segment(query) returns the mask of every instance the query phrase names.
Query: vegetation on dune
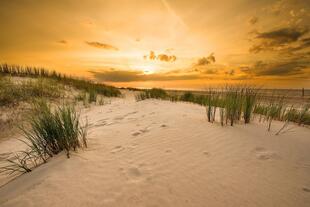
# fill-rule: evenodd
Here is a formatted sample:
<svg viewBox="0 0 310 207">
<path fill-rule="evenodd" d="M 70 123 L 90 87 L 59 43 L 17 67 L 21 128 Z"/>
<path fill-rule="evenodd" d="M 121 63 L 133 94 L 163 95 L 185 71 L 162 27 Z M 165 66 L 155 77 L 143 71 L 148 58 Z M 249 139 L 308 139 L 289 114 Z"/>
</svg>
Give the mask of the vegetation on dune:
<svg viewBox="0 0 310 207">
<path fill-rule="evenodd" d="M 181 101 L 193 103 L 205 106 L 208 120 L 210 122 L 214 122 L 216 118 L 216 114 L 219 113 L 220 122 L 222 126 L 227 125 L 233 126 L 236 122 L 242 122 L 246 124 L 250 123 L 254 115 L 259 115 L 259 122 L 263 121 L 267 122 L 267 129 L 270 131 L 273 120 L 282 121 L 286 123 L 285 126 L 291 122 L 297 123 L 299 125 L 310 125 L 310 104 L 305 104 L 300 108 L 296 108 L 287 104 L 283 96 L 276 96 L 265 98 L 263 96 L 260 89 L 255 87 L 244 85 L 228 85 L 220 89 L 209 89 L 204 95 L 200 95 L 189 92 L 185 92 L 182 94 L 177 95 L 176 93 L 170 94 L 159 89 L 144 90 L 137 95 L 136 96 L 137 101 L 153 98 L 169 100 L 174 102 L 177 101 Z"/>
<path fill-rule="evenodd" d="M 87 124 L 82 126 L 79 115 L 73 107 L 69 106 L 62 106 L 52 110 L 51 106 L 44 101 L 40 101 L 35 103 L 33 108 L 34 112 L 29 118 L 30 129 L 27 127 L 21 127 L 25 139 L 20 140 L 28 146 L 27 150 L 14 153 L 14 155 L 4 160 L 0 168 L 0 173 L 8 173 L 10 174 L 18 172 L 30 172 L 32 168 L 38 166 L 39 164 L 46 163 L 48 159 L 61 152 L 65 151 L 68 158 L 70 157 L 70 152 L 75 151 L 79 148 L 87 147 L 86 133 L 87 131 Z"/>
<path fill-rule="evenodd" d="M 83 101 L 84 105 L 88 105 L 92 103 L 103 105 L 110 103 L 103 96 L 119 96 L 121 93 L 117 88 L 89 81 L 77 79 L 43 69 L 2 64 L 0 67 L 0 107 L 5 107 L 2 109 L 9 109 L 6 107 L 12 107 L 24 102 L 29 103 L 25 106 L 32 106 L 32 114 L 23 121 L 24 125 L 20 128 L 24 137 L 21 141 L 28 146 L 26 150 L 16 152 L 9 155 L 5 160 L 1 160 L 0 165 L 0 173 L 22 173 L 29 172 L 35 167 L 48 161 L 48 159 L 61 152 L 64 151 L 69 159 L 72 151 L 77 151 L 78 148 L 83 148 L 87 147 L 86 133 L 87 125 L 81 125 L 79 114 L 73 106 L 65 105 L 58 107 L 52 107 L 47 101 L 66 97 L 66 86 L 72 87 L 78 90 L 79 95 L 75 96 L 75 101 Z"/>
<path fill-rule="evenodd" d="M 18 104 L 19 102 L 32 100 L 35 98 L 58 98 L 62 96 L 62 86 L 55 81 L 50 79 L 40 78 L 32 80 L 21 81 L 17 82 L 12 81 L 10 77 L 4 77 L 0 76 L 0 106 L 13 106 Z"/>
<path fill-rule="evenodd" d="M 96 94 L 100 94 L 105 96 L 112 97 L 120 96 L 121 95 L 120 91 L 116 88 L 112 86 L 109 86 L 104 84 L 98 83 L 88 80 L 79 79 L 64 75 L 55 71 L 50 71 L 43 68 L 29 67 L 24 67 L 16 65 L 1 64 L 0 67 L 0 74 L 5 75 L 22 77 L 45 78 L 52 79 L 58 82 L 59 83 L 70 86 L 79 90 L 83 90 L 88 92 L 91 93 L 95 92 Z"/>
</svg>

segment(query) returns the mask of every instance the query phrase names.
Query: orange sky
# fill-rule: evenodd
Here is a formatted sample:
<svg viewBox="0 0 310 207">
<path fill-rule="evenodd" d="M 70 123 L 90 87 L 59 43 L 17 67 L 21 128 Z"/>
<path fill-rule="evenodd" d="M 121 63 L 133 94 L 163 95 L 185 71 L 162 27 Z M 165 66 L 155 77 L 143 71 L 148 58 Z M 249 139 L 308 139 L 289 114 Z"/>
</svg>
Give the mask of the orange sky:
<svg viewBox="0 0 310 207">
<path fill-rule="evenodd" d="M 220 1 L 198 0 L 194 1 L 184 0 L 55 0 L 47 1 L 23 0 L 0 0 L 0 63 L 41 66 L 119 86 L 179 88 L 186 89 L 201 89 L 213 84 L 219 84 L 231 82 L 244 82 L 257 84 L 269 87 L 289 88 L 310 87 L 310 5 L 308 0 L 262 0 L 258 1 L 242 0 L 224 0 Z"/>
</svg>

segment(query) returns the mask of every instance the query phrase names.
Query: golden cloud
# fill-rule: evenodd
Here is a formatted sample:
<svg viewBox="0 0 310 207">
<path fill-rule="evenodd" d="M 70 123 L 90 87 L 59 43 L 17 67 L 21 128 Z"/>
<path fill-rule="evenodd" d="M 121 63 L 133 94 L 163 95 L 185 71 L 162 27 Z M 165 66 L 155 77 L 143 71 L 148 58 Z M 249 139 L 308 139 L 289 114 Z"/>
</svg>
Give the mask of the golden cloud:
<svg viewBox="0 0 310 207">
<path fill-rule="evenodd" d="M 109 44 L 97 42 L 90 42 L 86 41 L 85 43 L 90 46 L 93 47 L 101 49 L 112 50 L 118 51 L 119 49 L 116 47 Z"/>
<path fill-rule="evenodd" d="M 208 65 L 215 62 L 216 61 L 215 58 L 214 54 L 212 52 L 209 56 L 205 57 L 199 58 L 196 64 L 194 65 L 197 66 L 201 66 Z"/>
<path fill-rule="evenodd" d="M 163 54 L 156 55 L 154 51 L 150 51 L 149 55 L 145 55 L 143 56 L 145 60 L 149 59 L 150 60 L 157 60 L 165 62 L 172 62 L 176 61 L 177 57 L 175 55 L 171 55 Z"/>
</svg>

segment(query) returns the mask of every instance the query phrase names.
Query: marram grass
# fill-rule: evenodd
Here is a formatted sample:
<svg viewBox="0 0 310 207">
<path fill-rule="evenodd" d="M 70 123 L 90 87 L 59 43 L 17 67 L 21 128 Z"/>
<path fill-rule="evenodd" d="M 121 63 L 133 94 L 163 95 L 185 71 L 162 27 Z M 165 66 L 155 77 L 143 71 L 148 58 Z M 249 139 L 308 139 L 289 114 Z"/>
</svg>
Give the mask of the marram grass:
<svg viewBox="0 0 310 207">
<path fill-rule="evenodd" d="M 0 75 L 13 76 L 23 77 L 42 78 L 46 78 L 54 80 L 65 85 L 70 86 L 79 90 L 83 90 L 89 93 L 94 93 L 99 94 L 110 97 L 116 97 L 121 95 L 120 91 L 115 87 L 87 80 L 75 78 L 59 73 L 55 71 L 50 71 L 43 68 L 33 67 L 25 67 L 17 65 L 0 64 Z"/>
<path fill-rule="evenodd" d="M 167 92 L 162 89 L 141 90 L 136 96 L 136 100 L 140 101 L 151 98 L 169 100 L 173 102 L 180 101 L 188 102 L 198 104 L 206 107 L 206 113 L 209 122 L 214 122 L 216 117 L 219 117 L 219 120 L 222 126 L 227 125 L 233 126 L 236 123 L 243 123 L 247 124 L 251 122 L 255 115 L 259 115 L 259 122 L 263 121 L 267 122 L 267 129 L 270 130 L 273 120 L 276 120 L 286 122 L 288 120 L 299 125 L 310 125 L 310 103 L 303 104 L 303 106 L 295 108 L 290 106 L 286 101 L 285 97 L 276 96 L 272 97 L 264 97 L 263 92 L 258 88 L 254 86 L 244 85 L 228 85 L 219 89 L 208 89 L 203 95 L 195 94 L 191 92 L 184 92 L 183 94 L 171 93 Z M 287 109 L 292 108 L 291 111 Z M 288 119 L 285 117 L 291 117 Z"/>
<path fill-rule="evenodd" d="M 87 138 L 86 140 L 87 125 L 82 125 L 80 121 L 80 116 L 72 106 L 65 106 L 58 107 L 53 110 L 51 106 L 44 101 L 39 101 L 34 103 L 33 114 L 29 116 L 28 126 L 22 126 L 21 128 L 24 139 L 20 140 L 28 146 L 27 151 L 18 152 L 9 158 L 5 160 L 5 164 L 2 163 L 0 167 L 0 172 L 5 173 L 26 172 L 30 172 L 32 168 L 42 163 L 46 163 L 48 159 L 61 152 L 64 151 L 69 159 L 72 151 L 76 151 L 79 148 L 83 148 L 87 147 Z"/>
</svg>

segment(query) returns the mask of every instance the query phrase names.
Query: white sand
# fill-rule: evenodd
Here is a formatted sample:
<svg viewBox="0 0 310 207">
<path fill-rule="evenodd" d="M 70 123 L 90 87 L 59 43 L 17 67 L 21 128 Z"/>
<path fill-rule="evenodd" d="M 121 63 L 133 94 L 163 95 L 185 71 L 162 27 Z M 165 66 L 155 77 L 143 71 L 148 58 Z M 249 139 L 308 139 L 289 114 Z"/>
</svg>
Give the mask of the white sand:
<svg viewBox="0 0 310 207">
<path fill-rule="evenodd" d="M 233 127 L 222 127 L 216 123 L 212 124 L 207 122 L 204 107 L 186 103 L 172 103 L 167 101 L 151 100 L 136 103 L 131 95 L 125 99 L 114 100 L 111 105 L 101 106 L 95 106 L 85 110 L 84 115 L 88 117 L 91 127 L 89 131 L 89 148 L 74 155 L 68 159 L 62 154 L 36 169 L 32 172 L 21 176 L 0 188 L 0 206 L 76 206 L 124 206 L 145 207 L 186 206 L 237 207 L 246 206 L 277 207 L 310 206 L 310 129 L 295 126 L 294 131 L 277 136 L 274 135 L 276 130 L 282 126 L 279 122 L 272 125 L 273 132 L 266 132 L 266 124 L 254 123 L 247 126 L 240 124 Z M 0 147 L 0 154 L 10 147 L 1 147 L 12 142 L 1 142 Z"/>
</svg>

